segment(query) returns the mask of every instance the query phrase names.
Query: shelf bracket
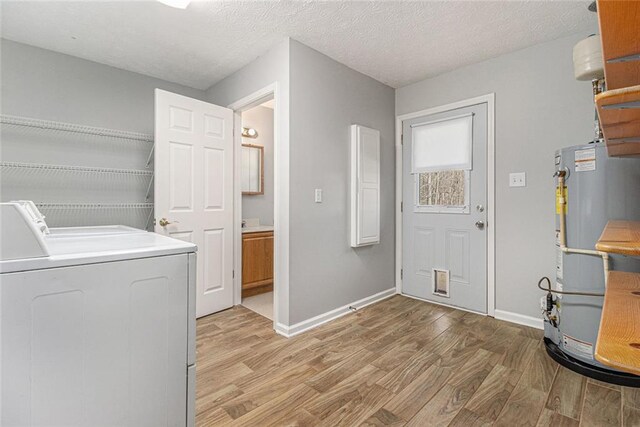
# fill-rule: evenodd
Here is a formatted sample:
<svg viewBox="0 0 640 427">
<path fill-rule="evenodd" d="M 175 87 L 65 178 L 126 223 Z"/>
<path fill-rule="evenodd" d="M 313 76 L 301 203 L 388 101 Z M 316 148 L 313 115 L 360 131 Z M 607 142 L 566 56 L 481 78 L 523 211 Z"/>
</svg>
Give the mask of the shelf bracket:
<svg viewBox="0 0 640 427">
<path fill-rule="evenodd" d="M 153 181 L 154 183 L 155 174 L 152 174 L 152 175 L 147 188 L 145 200 L 148 201 L 150 197 L 150 193 L 152 188 Z"/>
<path fill-rule="evenodd" d="M 145 226 L 145 229 L 148 230 L 151 222 L 151 218 L 153 217 L 154 209 L 152 208 L 149 213 Z"/>
<path fill-rule="evenodd" d="M 607 63 L 620 63 L 636 61 L 640 60 L 640 53 L 636 53 L 638 54 L 634 54 L 620 57 L 614 58 L 607 60 Z"/>
<path fill-rule="evenodd" d="M 146 165 L 147 169 L 149 167 L 154 154 L 155 144 L 153 144 L 151 149 L 147 160 Z"/>
<path fill-rule="evenodd" d="M 640 143 L 640 136 L 638 137 L 633 137 L 613 138 L 609 138 L 608 141 L 612 143 Z"/>
<path fill-rule="evenodd" d="M 606 110 L 615 109 L 633 109 L 640 108 L 640 101 L 633 101 L 629 102 L 619 103 L 614 104 L 602 105 L 602 109 Z"/>
</svg>

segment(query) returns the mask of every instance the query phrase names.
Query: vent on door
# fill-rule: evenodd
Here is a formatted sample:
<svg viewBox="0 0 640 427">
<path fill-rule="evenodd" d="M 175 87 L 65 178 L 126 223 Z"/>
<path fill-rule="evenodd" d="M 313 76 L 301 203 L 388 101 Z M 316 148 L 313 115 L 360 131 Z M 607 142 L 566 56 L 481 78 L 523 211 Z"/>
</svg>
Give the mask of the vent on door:
<svg viewBox="0 0 640 427">
<path fill-rule="evenodd" d="M 432 279 L 433 285 L 433 294 L 438 296 L 449 297 L 449 282 L 450 275 L 449 270 L 433 269 Z"/>
</svg>

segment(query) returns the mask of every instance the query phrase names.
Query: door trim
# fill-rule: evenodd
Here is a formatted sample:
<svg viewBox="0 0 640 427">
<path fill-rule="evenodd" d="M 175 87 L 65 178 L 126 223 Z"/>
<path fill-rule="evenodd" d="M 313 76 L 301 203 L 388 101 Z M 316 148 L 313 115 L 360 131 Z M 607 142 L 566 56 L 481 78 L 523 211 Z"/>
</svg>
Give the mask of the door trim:
<svg viewBox="0 0 640 427">
<path fill-rule="evenodd" d="M 402 294 L 402 279 L 401 275 L 402 261 L 402 196 L 403 176 L 402 137 L 403 121 L 409 120 L 422 116 L 485 103 L 487 104 L 487 315 L 494 317 L 495 313 L 495 93 L 488 94 L 406 114 L 396 116 L 396 208 L 395 212 L 396 220 L 396 269 L 395 273 L 396 293 Z"/>
<path fill-rule="evenodd" d="M 242 214 L 241 169 L 242 128 L 241 113 L 262 103 L 271 98 L 275 99 L 274 118 L 274 271 L 273 326 L 275 331 L 279 333 L 278 325 L 288 325 L 288 318 L 280 319 L 281 311 L 288 314 L 288 310 L 280 310 L 281 304 L 288 308 L 289 302 L 288 284 L 289 279 L 289 150 L 288 127 L 286 121 L 288 117 L 288 101 L 278 87 L 278 83 L 274 82 L 228 105 L 234 112 L 234 268 L 235 272 L 234 283 L 234 305 L 241 304 L 242 280 Z"/>
</svg>

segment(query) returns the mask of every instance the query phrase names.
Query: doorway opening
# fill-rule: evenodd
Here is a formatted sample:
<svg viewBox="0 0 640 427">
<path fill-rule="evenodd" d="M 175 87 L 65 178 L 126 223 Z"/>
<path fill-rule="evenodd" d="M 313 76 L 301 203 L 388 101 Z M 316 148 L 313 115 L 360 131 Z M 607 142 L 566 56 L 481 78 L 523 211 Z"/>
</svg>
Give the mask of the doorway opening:
<svg viewBox="0 0 640 427">
<path fill-rule="evenodd" d="M 276 81 L 232 103 L 227 107 L 234 111 L 234 189 L 233 193 L 234 203 L 234 305 L 242 305 L 242 220 L 244 216 L 242 210 L 241 169 L 242 133 L 242 113 L 252 108 L 273 100 L 273 166 L 274 175 L 272 187 L 273 191 L 273 291 L 272 305 L 273 329 L 281 335 L 288 336 L 287 321 L 287 309 L 289 304 L 288 283 L 288 270 L 289 248 L 288 242 L 289 228 L 289 150 L 288 119 L 288 99 L 285 93 L 278 89 L 278 82 Z"/>
<path fill-rule="evenodd" d="M 240 112 L 242 130 L 241 134 L 240 161 L 241 221 L 241 284 L 240 303 L 245 307 L 271 320 L 274 320 L 274 150 L 275 146 L 274 129 L 274 112 L 275 102 L 272 94 L 259 104 Z"/>
</svg>

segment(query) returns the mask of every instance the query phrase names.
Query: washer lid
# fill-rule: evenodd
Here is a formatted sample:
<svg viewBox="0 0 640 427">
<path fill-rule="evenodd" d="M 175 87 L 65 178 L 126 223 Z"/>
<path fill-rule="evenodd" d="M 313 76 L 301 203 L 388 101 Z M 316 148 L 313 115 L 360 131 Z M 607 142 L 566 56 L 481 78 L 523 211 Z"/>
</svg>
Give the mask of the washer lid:
<svg viewBox="0 0 640 427">
<path fill-rule="evenodd" d="M 152 257 L 194 252 L 198 249 L 195 244 L 149 232 L 137 232 L 133 233 L 118 233 L 73 235 L 45 237 L 45 243 L 50 255 L 45 257 L 16 259 L 4 261 L 0 261 L 0 273 L 4 273 L 62 267 Z"/>
<path fill-rule="evenodd" d="M 49 237 L 54 237 L 85 236 L 94 235 L 117 234 L 142 233 L 146 232 L 146 230 L 139 229 L 122 225 L 106 225 L 102 226 L 88 226 L 66 227 L 49 227 Z"/>
</svg>

